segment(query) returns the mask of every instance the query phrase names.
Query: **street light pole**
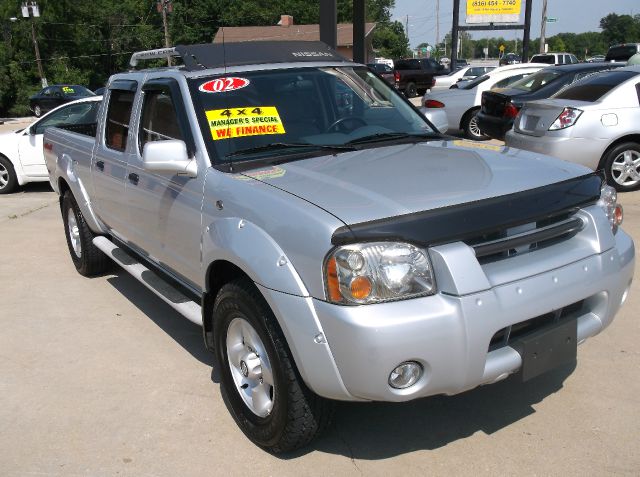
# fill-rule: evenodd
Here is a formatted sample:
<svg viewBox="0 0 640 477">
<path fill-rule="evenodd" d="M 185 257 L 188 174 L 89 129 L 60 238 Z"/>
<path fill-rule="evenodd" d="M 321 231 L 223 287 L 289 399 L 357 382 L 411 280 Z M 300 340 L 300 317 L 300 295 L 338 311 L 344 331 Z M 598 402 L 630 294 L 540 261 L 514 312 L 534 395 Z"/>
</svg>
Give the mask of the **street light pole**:
<svg viewBox="0 0 640 477">
<path fill-rule="evenodd" d="M 172 12 L 172 4 L 171 0 L 158 0 L 157 7 L 158 11 L 162 13 L 162 17 L 163 21 L 165 42 L 165 47 L 170 48 L 171 44 L 170 36 L 168 28 L 167 12 Z M 168 66 L 172 66 L 172 60 L 171 56 L 168 56 L 167 59 Z"/>
<path fill-rule="evenodd" d="M 23 18 L 31 18 L 31 34 L 35 52 L 36 61 L 41 82 L 43 88 L 49 86 L 45 76 L 40 55 L 35 26 L 35 18 L 40 16 L 39 8 L 36 1 L 31 1 L 29 2 L 23 2 L 21 6 L 21 10 Z"/>
<path fill-rule="evenodd" d="M 546 39 L 546 33 L 547 11 L 547 0 L 543 0 L 542 16 L 541 29 L 540 42 L 539 49 L 539 53 L 546 53 L 545 49 Z"/>
</svg>

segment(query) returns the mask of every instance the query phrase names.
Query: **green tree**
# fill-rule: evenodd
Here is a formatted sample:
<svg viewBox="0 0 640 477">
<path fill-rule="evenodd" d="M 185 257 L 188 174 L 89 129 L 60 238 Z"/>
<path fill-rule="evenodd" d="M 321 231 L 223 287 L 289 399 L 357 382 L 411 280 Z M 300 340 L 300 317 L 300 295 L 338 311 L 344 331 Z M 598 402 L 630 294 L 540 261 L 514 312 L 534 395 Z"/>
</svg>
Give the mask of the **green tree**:
<svg viewBox="0 0 640 477">
<path fill-rule="evenodd" d="M 614 44 L 639 41 L 640 35 L 640 14 L 633 17 L 630 15 L 620 15 L 611 13 L 600 20 L 600 27 L 602 30 L 602 34 L 607 44 Z"/>
</svg>

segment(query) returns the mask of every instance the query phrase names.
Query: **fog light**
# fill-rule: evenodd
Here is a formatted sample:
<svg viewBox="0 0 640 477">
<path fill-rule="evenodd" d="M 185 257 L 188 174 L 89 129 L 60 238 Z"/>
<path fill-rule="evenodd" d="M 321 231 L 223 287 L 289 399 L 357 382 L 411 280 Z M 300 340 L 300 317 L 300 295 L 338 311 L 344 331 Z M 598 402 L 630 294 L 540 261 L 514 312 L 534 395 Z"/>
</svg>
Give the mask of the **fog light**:
<svg viewBox="0 0 640 477">
<path fill-rule="evenodd" d="M 419 363 L 413 362 L 404 362 L 397 366 L 390 374 L 388 382 L 391 387 L 398 389 L 405 389 L 415 384 L 419 380 L 422 375 L 423 369 Z"/>
</svg>

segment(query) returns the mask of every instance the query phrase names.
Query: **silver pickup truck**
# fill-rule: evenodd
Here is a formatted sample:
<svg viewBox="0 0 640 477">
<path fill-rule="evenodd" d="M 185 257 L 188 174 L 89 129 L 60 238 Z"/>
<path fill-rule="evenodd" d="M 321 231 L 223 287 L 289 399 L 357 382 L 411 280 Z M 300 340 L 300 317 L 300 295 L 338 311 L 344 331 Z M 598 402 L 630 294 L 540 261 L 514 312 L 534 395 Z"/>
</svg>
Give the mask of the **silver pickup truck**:
<svg viewBox="0 0 640 477">
<path fill-rule="evenodd" d="M 238 425 L 251 440 L 271 452 L 287 451 L 305 445 L 329 423 L 333 401 L 405 401 L 438 394 L 455 394 L 514 375 L 525 381 L 576 359 L 577 345 L 608 327 L 627 295 L 634 271 L 634 243 L 620 227 L 623 212 L 612 189 L 599 176 L 581 166 L 522 151 L 443 137 L 410 103 L 368 68 L 343 59 L 323 44 L 311 42 L 266 42 L 183 46 L 134 54 L 131 62 L 176 55 L 182 66 L 131 71 L 111 77 L 98 116 L 95 137 L 53 128 L 45 132 L 44 148 L 51 184 L 58 193 L 70 256 L 81 275 L 100 274 L 112 259 L 188 319 L 202 325 L 205 346 L 215 353 L 223 396 Z"/>
</svg>

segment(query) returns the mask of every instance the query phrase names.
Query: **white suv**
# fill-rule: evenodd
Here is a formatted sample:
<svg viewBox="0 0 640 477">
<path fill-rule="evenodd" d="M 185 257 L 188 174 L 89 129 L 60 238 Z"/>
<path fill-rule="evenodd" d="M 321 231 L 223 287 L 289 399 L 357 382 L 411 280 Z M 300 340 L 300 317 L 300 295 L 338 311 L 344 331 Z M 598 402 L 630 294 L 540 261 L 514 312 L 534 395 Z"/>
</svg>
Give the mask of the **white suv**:
<svg viewBox="0 0 640 477">
<path fill-rule="evenodd" d="M 575 64 L 580 62 L 574 54 L 566 53 L 546 53 L 544 54 L 537 54 L 532 57 L 530 61 L 532 63 L 543 63 L 551 65 Z"/>
</svg>

